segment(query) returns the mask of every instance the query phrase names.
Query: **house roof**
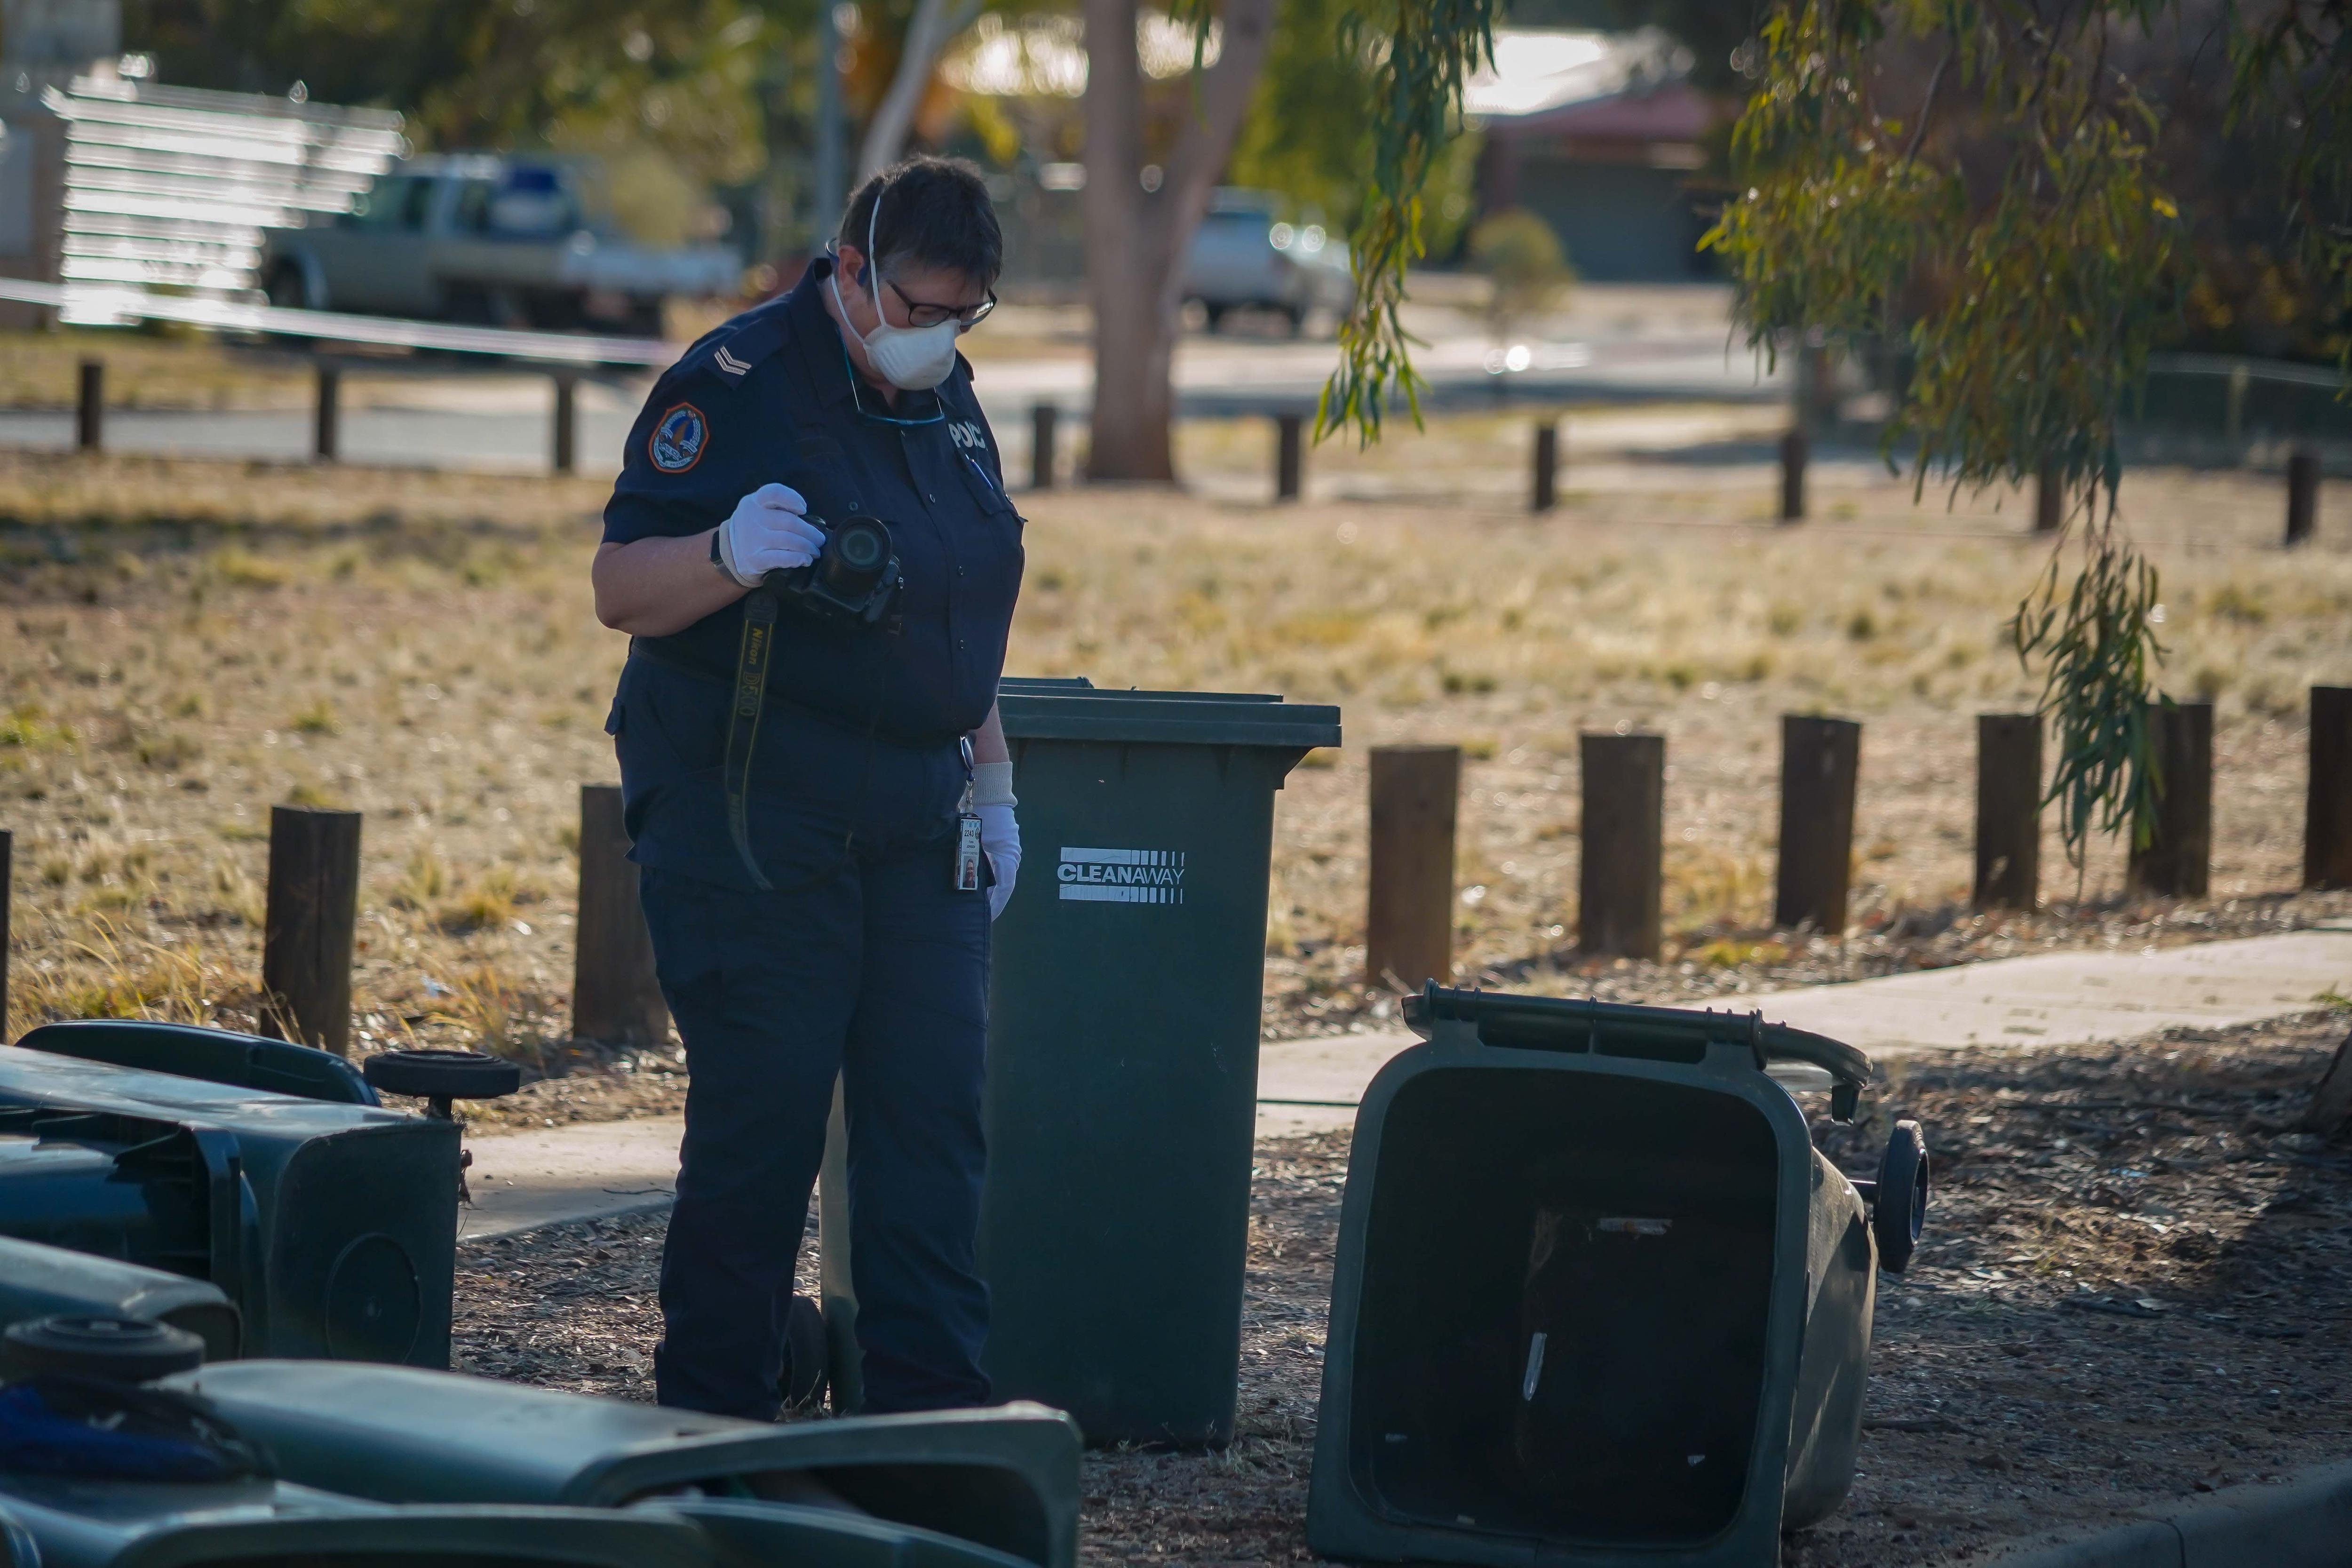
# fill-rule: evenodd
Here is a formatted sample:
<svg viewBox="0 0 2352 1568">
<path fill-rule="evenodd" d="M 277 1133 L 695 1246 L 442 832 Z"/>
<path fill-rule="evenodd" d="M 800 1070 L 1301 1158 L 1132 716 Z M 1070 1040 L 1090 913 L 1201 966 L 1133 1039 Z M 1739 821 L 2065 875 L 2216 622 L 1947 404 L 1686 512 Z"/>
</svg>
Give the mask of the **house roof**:
<svg viewBox="0 0 2352 1568">
<path fill-rule="evenodd" d="M 1495 58 L 1465 85 L 1464 111 L 1483 123 L 1489 135 L 1513 139 L 1535 135 L 1687 142 L 1703 133 L 1714 116 L 1711 104 L 1685 80 L 1693 60 L 1688 51 L 1657 28 L 1621 34 L 1553 29 L 1499 29 L 1495 36 Z"/>
</svg>

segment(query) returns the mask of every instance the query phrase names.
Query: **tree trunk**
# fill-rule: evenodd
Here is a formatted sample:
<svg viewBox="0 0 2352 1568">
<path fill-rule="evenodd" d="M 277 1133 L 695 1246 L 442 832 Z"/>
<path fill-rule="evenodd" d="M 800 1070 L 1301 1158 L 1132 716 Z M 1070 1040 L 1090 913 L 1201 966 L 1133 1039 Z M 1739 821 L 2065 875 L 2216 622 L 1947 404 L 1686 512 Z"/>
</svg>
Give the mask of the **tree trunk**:
<svg viewBox="0 0 2352 1568">
<path fill-rule="evenodd" d="M 1089 72 L 1085 108 L 1087 142 L 1084 226 L 1090 300 L 1094 310 L 1096 383 L 1088 470 L 1094 479 L 1172 482 L 1172 354 L 1178 330 L 1183 258 L 1238 135 L 1269 46 L 1275 0 L 1228 0 L 1220 16 L 1222 44 L 1218 61 L 1202 74 L 1180 142 L 1166 163 L 1159 191 L 1142 190 L 1142 81 L 1136 45 L 1137 0 L 1085 0 Z"/>
<path fill-rule="evenodd" d="M 918 0 L 890 86 L 875 112 L 861 145 L 856 177 L 858 184 L 898 160 L 940 53 L 977 16 L 981 0 Z"/>
</svg>

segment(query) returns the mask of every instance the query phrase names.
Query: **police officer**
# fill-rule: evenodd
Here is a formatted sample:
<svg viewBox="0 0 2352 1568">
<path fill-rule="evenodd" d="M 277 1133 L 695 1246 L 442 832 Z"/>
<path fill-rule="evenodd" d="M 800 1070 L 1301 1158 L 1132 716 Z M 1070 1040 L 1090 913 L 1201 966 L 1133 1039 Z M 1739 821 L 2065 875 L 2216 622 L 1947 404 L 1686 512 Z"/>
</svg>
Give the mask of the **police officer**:
<svg viewBox="0 0 2352 1568">
<path fill-rule="evenodd" d="M 1003 255 L 1000 231 L 979 173 L 968 163 L 919 157 L 869 179 L 849 201 L 835 244 L 786 296 L 738 316 L 693 346 L 658 382 L 633 429 L 593 571 L 599 619 L 633 637 L 610 717 L 659 981 L 685 1044 L 690 1079 L 679 1178 L 663 1258 L 656 1390 L 661 1404 L 760 1419 L 775 1417 L 797 1249 L 838 1072 L 845 1093 L 854 1279 L 866 1409 L 880 1412 L 973 1405 L 990 1395 L 979 1364 L 989 1306 L 973 1258 L 983 1162 L 981 1104 L 990 923 L 1013 891 L 1021 858 L 1009 756 L 994 701 L 1024 563 L 1021 526 L 956 338 L 989 313 Z M 780 588 L 815 561 L 844 521 L 863 514 L 886 522 L 898 569 L 853 616 L 819 616 Z"/>
</svg>

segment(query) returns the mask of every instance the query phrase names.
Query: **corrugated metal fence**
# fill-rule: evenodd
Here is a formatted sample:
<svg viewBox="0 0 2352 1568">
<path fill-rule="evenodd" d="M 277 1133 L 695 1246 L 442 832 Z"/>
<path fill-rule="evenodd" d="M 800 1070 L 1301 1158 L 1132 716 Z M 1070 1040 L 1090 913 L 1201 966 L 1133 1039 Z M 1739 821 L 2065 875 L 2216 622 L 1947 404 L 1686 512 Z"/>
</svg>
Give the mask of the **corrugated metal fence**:
<svg viewBox="0 0 2352 1568">
<path fill-rule="evenodd" d="M 310 104 L 282 98 L 159 87 L 126 80 L 84 77 L 42 94 L 43 105 L 64 123 L 66 134 L 58 279 L 71 295 L 83 288 L 116 294 L 124 287 L 218 300 L 256 300 L 264 232 L 342 213 L 407 149 L 397 113 Z M 64 319 L 81 319 L 69 302 Z"/>
</svg>

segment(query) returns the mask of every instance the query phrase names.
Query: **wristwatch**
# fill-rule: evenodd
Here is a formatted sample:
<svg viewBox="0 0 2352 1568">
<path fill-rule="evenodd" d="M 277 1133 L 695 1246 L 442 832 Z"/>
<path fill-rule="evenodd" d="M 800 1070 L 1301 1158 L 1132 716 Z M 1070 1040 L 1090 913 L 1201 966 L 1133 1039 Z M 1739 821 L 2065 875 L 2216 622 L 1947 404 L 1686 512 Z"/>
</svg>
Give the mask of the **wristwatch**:
<svg viewBox="0 0 2352 1568">
<path fill-rule="evenodd" d="M 735 575 L 728 567 L 722 554 L 720 540 L 724 528 L 723 524 L 713 531 L 710 538 L 709 561 L 714 570 L 731 584 L 740 585 Z"/>
</svg>

